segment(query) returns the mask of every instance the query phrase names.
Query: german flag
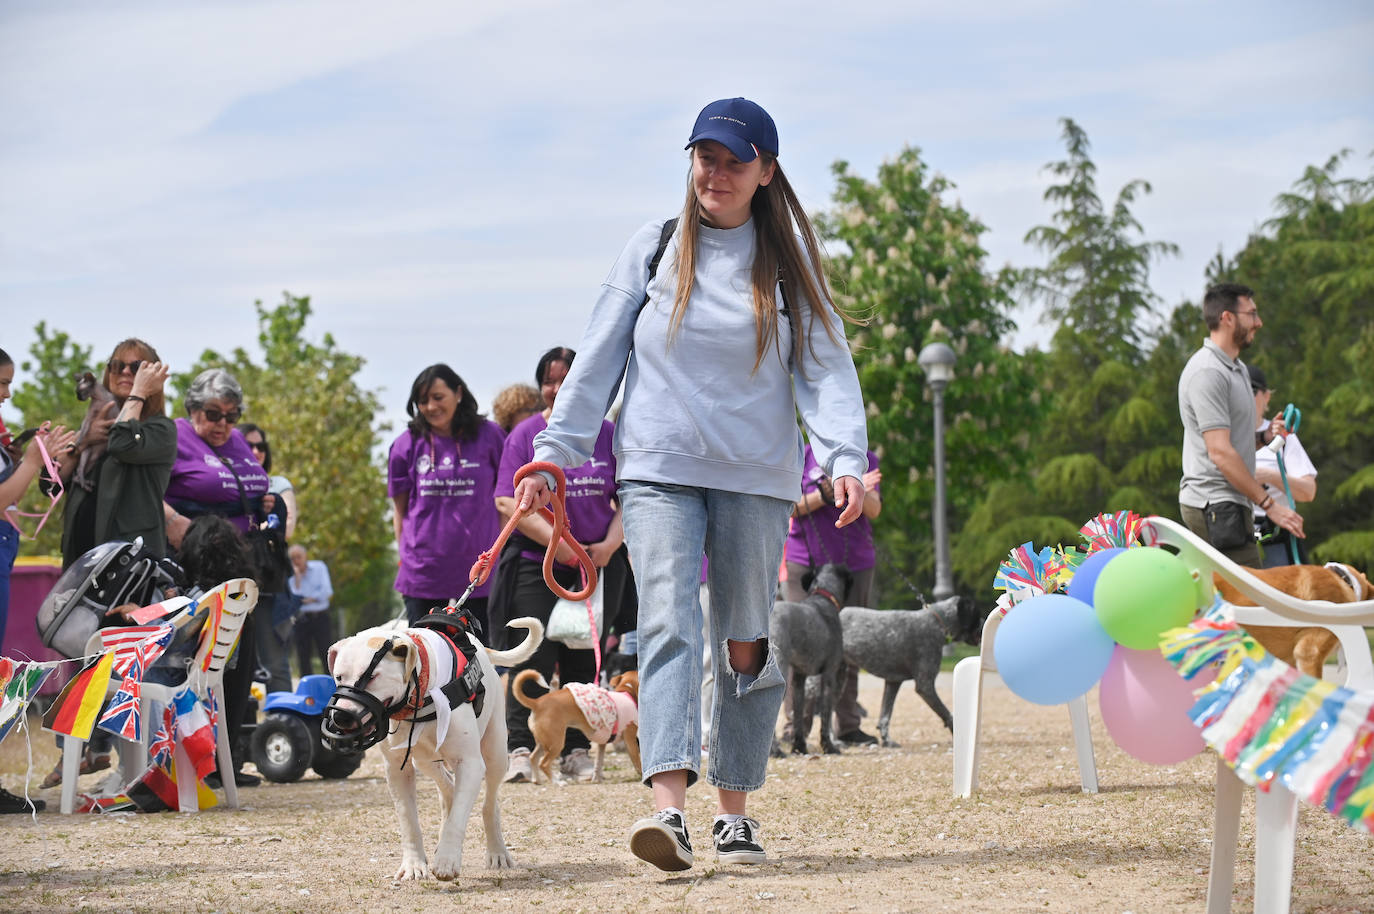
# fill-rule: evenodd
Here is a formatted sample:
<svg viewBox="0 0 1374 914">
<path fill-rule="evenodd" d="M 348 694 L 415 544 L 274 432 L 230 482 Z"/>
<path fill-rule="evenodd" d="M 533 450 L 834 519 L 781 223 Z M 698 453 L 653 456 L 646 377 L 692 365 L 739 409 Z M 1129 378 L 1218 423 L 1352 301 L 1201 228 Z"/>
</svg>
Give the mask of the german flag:
<svg viewBox="0 0 1374 914">
<path fill-rule="evenodd" d="M 64 688 L 43 718 L 43 728 L 52 732 L 70 736 L 82 740 L 89 740 L 105 700 L 113 663 L 113 652 L 106 652 L 80 671 Z"/>
</svg>

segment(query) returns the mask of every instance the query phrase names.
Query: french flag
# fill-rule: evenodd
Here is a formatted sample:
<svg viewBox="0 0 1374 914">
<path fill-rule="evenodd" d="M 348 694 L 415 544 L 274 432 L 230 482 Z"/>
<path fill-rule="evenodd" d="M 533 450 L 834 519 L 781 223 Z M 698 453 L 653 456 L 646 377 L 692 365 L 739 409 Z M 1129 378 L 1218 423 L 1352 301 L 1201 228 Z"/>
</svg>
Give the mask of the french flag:
<svg viewBox="0 0 1374 914">
<path fill-rule="evenodd" d="M 205 706 L 194 692 L 187 687 L 173 697 L 173 706 L 176 710 L 176 729 L 178 742 L 184 747 L 198 778 L 202 779 L 216 769 L 215 751 L 216 747 L 215 727 Z"/>
</svg>

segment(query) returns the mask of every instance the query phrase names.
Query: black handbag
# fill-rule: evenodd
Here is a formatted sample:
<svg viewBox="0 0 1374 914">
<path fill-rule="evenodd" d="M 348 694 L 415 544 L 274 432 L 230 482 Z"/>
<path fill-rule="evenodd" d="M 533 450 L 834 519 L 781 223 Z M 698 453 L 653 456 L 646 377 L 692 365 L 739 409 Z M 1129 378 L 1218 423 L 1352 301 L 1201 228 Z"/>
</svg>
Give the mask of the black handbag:
<svg viewBox="0 0 1374 914">
<path fill-rule="evenodd" d="M 1254 541 L 1252 511 L 1249 505 L 1235 502 L 1218 502 L 1207 505 L 1204 510 L 1208 539 L 1211 545 L 1218 550 L 1226 550 L 1238 548 Z"/>
</svg>

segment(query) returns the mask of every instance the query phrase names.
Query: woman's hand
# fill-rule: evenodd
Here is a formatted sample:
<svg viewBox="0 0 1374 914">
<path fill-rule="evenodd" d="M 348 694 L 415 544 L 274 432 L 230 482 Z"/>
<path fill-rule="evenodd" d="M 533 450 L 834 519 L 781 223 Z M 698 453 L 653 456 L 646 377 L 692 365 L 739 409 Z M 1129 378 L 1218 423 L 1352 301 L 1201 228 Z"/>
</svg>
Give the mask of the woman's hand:
<svg viewBox="0 0 1374 914">
<path fill-rule="evenodd" d="M 862 477 L 862 483 L 865 490 L 870 491 L 876 488 L 881 480 L 882 474 L 880 469 L 874 469 L 864 473 Z"/>
<path fill-rule="evenodd" d="M 586 550 L 596 566 L 599 568 L 605 568 L 619 547 L 618 545 L 613 546 L 605 540 L 587 545 Z"/>
<path fill-rule="evenodd" d="M 166 520 L 166 533 L 169 544 L 174 548 L 180 548 L 184 537 L 189 529 L 191 522 L 186 516 L 179 514 L 174 514 Z"/>
<path fill-rule="evenodd" d="M 857 478 L 850 476 L 840 476 L 833 481 L 835 507 L 842 509 L 842 513 L 835 523 L 836 528 L 842 528 L 856 520 L 862 512 L 865 492 L 863 483 Z"/>
<path fill-rule="evenodd" d="M 142 398 L 146 400 L 148 396 L 162 390 L 170 372 L 169 366 L 159 361 L 149 362 L 145 361 L 140 366 L 133 383 L 130 396 Z"/>
<path fill-rule="evenodd" d="M 514 497 L 519 515 L 527 514 L 549 504 L 552 496 L 546 480 L 540 473 L 535 472 L 521 480 L 514 490 Z"/>
<path fill-rule="evenodd" d="M 24 460 L 33 462 L 39 467 L 43 467 L 43 455 L 39 445 L 40 437 L 43 446 L 55 462 L 60 462 L 64 455 L 71 453 L 78 432 L 59 425 L 50 428 L 47 432 L 41 432 L 33 437 L 25 447 Z"/>
</svg>

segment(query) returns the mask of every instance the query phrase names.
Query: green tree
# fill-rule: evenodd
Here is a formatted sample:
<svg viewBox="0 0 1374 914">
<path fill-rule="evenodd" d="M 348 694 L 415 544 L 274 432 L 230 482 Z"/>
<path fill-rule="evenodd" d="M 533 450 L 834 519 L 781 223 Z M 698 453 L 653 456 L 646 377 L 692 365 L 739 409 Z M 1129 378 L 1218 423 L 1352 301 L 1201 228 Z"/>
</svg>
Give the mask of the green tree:
<svg viewBox="0 0 1374 914">
<path fill-rule="evenodd" d="M 852 173 L 847 162 L 835 162 L 834 209 L 818 218 L 820 232 L 840 252 L 831 259 L 832 284 L 842 304 L 871 321 L 851 337 L 868 410 L 869 435 L 884 475 L 884 513 L 875 528 L 880 552 L 904 573 L 930 586 L 933 581 L 933 545 L 930 531 L 934 480 L 931 396 L 916 358 L 923 344 L 937 337 L 949 343 L 958 355 L 957 375 L 946 390 L 949 515 L 954 530 L 992 482 L 1023 471 L 1029 437 L 1038 415 L 1032 375 L 1023 359 L 1010 352 L 1002 340 L 1014 326 L 1009 314 L 1014 277 L 1007 271 L 989 272 L 978 238 L 986 229 L 957 202 L 945 199 L 954 186 L 940 174 L 931 174 L 916 148 L 907 147 L 879 168 L 875 182 Z M 878 569 L 879 592 L 893 592 L 900 586 L 884 562 Z"/>
<path fill-rule="evenodd" d="M 20 361 L 16 387 L 11 402 L 21 415 L 23 421 L 14 430 L 39 424 L 44 421 L 79 429 L 88 405 L 76 398 L 75 387 L 77 377 L 84 371 L 101 372 L 94 362 L 91 347 L 79 345 L 64 331 L 49 328 L 44 320 L 34 327 L 35 339 L 30 345 L 28 357 Z M 62 513 L 63 502 L 59 501 L 36 539 L 22 538 L 21 553 L 25 555 L 61 555 Z M 51 499 L 32 486 L 20 503 L 20 510 L 31 513 L 47 511 Z M 31 532 L 37 521 L 31 520 L 24 523 L 25 530 Z"/>
<path fill-rule="evenodd" d="M 191 370 L 175 379 L 183 391 L 196 374 L 209 367 L 226 367 L 244 387 L 246 418 L 266 429 L 272 444 L 274 471 L 292 479 L 301 512 L 294 539 L 329 565 L 335 589 L 335 604 L 342 607 L 350 630 L 381 622 L 392 614 L 397 601 L 392 587 L 396 564 L 385 494 L 384 471 L 378 459 L 387 425 L 377 420 L 381 405 L 376 392 L 362 388 L 356 379 L 365 359 L 341 350 L 328 332 L 316 344 L 304 334 L 312 311 L 309 298 L 284 294 L 282 303 L 270 310 L 257 301 L 259 358 L 240 348 L 227 355 L 207 349 Z"/>
<path fill-rule="evenodd" d="M 1254 288 L 1264 324 L 1244 359 L 1263 367 L 1276 392 L 1274 408 L 1293 402 L 1303 413 L 1299 434 L 1318 469 L 1318 496 L 1311 504 L 1299 506 L 1315 559 L 1349 562 L 1363 568 L 1374 567 L 1374 351 L 1374 169 L 1362 177 L 1342 175 L 1349 163 L 1349 151 L 1342 151 L 1319 166 L 1309 166 L 1290 191 L 1275 199 L 1277 214 L 1231 260 L 1215 267 L 1215 278 L 1240 280 Z"/>
<path fill-rule="evenodd" d="M 1176 344 L 1187 309 L 1174 312 L 1157 335 L 1158 360 L 1147 352 L 1152 336 L 1144 329 L 1159 300 L 1148 284 L 1152 260 L 1178 252 L 1172 243 L 1147 240 L 1131 206 L 1152 188 L 1144 179 L 1127 182 L 1109 208 L 1100 197 L 1087 133 L 1070 118 L 1061 120 L 1067 157 L 1046 167 L 1058 180 L 1045 191 L 1044 200 L 1056 207 L 1048 225 L 1035 226 L 1024 238 L 1047 255 L 1046 264 L 1021 271 L 1018 288 L 1024 298 L 1043 304 L 1045 319 L 1059 322 L 1048 353 L 1036 363 L 1049 413 L 1035 429 L 1031 447 L 1036 470 L 1030 483 L 1009 482 L 990 488 L 956 539 L 955 572 L 966 587 L 988 594 L 995 569 L 1008 550 L 1028 540 L 1044 545 L 1077 543 L 1077 528 L 1099 512 L 1129 509 L 1141 513 L 1175 513 L 1179 450 L 1176 385 L 1181 353 L 1193 350 Z"/>
</svg>

